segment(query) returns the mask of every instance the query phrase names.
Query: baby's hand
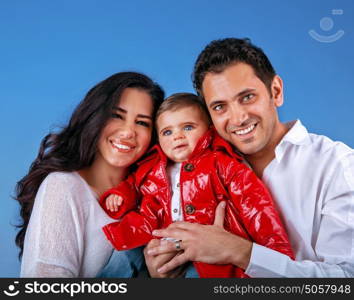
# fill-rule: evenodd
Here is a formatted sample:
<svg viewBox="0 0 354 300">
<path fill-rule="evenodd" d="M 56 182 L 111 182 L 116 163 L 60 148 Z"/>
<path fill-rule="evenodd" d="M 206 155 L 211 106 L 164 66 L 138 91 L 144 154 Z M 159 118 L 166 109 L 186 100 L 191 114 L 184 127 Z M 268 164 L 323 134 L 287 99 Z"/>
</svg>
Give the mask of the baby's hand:
<svg viewBox="0 0 354 300">
<path fill-rule="evenodd" d="M 112 212 L 117 212 L 119 209 L 119 205 L 120 207 L 123 201 L 123 198 L 120 196 L 112 194 L 106 198 L 106 205 L 107 209 L 111 211 Z"/>
</svg>

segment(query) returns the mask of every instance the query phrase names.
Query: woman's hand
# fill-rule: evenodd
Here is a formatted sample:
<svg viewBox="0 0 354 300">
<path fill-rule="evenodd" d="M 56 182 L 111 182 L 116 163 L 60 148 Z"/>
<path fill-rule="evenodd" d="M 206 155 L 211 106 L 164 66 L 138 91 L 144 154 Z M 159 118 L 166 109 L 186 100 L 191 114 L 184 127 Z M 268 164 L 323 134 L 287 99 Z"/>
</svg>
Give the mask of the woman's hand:
<svg viewBox="0 0 354 300">
<path fill-rule="evenodd" d="M 204 225 L 185 222 L 175 222 L 165 229 L 155 230 L 153 234 L 160 237 L 169 237 L 181 240 L 180 245 L 181 249 L 184 250 L 181 254 L 174 257 L 169 261 L 164 263 L 157 271 L 161 273 L 166 273 L 189 261 L 198 261 L 211 264 L 225 264 L 230 263 L 242 268 L 246 269 L 250 259 L 252 246 L 252 242 L 239 237 L 224 230 L 223 225 L 225 213 L 225 202 L 221 202 L 216 209 L 214 225 Z M 166 243 L 159 245 L 155 244 L 147 249 L 147 254 L 152 255 L 160 255 L 170 253 L 174 250 L 176 251 L 174 243 Z"/>
<path fill-rule="evenodd" d="M 177 251 L 176 249 L 172 248 L 164 253 L 154 255 L 148 254 L 149 250 L 160 246 L 161 241 L 158 239 L 152 239 L 144 249 L 145 262 L 147 266 L 150 276 L 154 278 L 174 278 L 181 277 L 184 273 L 185 269 L 183 265 L 169 270 L 165 272 L 158 272 L 157 270 L 167 263 L 173 258 L 177 255 L 181 254 L 181 251 Z M 172 242 L 165 241 L 161 244 L 172 244 Z"/>
</svg>

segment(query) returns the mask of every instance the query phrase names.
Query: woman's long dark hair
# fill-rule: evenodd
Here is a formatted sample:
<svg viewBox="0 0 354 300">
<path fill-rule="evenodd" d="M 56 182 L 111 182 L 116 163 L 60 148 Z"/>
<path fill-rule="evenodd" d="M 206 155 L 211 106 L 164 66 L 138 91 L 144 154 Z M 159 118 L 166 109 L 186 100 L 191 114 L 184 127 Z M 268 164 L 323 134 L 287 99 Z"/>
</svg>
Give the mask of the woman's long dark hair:
<svg viewBox="0 0 354 300">
<path fill-rule="evenodd" d="M 67 126 L 62 129 L 57 133 L 50 133 L 41 141 L 39 152 L 37 157 L 31 165 L 28 174 L 17 183 L 15 191 L 15 198 L 21 205 L 20 214 L 23 222 L 17 226 L 20 229 L 16 236 L 16 244 L 20 249 L 19 258 L 22 258 L 25 234 L 31 214 L 35 198 L 40 185 L 48 174 L 55 171 L 76 171 L 89 166 L 93 163 L 97 149 L 97 144 L 102 130 L 111 116 L 113 106 L 116 104 L 125 88 L 135 88 L 146 91 L 152 98 L 154 107 L 153 118 L 158 107 L 162 102 L 164 97 L 164 93 L 160 86 L 152 81 L 150 78 L 142 74 L 133 72 L 122 72 L 113 75 L 93 87 L 75 109 Z"/>
</svg>

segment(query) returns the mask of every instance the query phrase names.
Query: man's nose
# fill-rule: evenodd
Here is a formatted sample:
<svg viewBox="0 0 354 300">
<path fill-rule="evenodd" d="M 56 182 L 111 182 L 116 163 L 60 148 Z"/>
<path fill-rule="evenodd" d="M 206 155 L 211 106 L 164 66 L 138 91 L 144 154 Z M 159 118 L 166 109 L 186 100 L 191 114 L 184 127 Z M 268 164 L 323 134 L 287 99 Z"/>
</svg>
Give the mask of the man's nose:
<svg viewBox="0 0 354 300">
<path fill-rule="evenodd" d="M 230 122 L 234 125 L 239 127 L 243 126 L 244 122 L 248 119 L 248 114 L 247 110 L 244 106 L 236 104 L 232 104 L 230 110 Z"/>
</svg>

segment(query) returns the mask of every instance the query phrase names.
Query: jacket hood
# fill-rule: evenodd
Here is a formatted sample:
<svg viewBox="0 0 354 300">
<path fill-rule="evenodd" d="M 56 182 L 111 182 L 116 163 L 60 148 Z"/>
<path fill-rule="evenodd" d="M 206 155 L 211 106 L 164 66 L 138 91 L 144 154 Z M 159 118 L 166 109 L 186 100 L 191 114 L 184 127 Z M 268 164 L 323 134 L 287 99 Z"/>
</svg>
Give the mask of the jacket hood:
<svg viewBox="0 0 354 300">
<path fill-rule="evenodd" d="M 213 125 L 206 132 L 199 140 L 196 146 L 188 160 L 189 161 L 198 156 L 204 151 L 208 149 L 215 151 L 217 150 L 226 152 L 230 156 L 240 161 L 243 161 L 243 158 L 233 150 L 232 146 L 218 134 Z M 159 160 L 160 161 L 167 164 L 168 158 L 162 150 L 159 144 L 156 144 L 148 150 L 146 154 L 142 160 L 137 163 L 139 167 L 140 166 L 145 163 L 152 160 L 156 160 L 156 164 Z"/>
</svg>

